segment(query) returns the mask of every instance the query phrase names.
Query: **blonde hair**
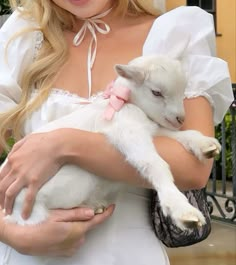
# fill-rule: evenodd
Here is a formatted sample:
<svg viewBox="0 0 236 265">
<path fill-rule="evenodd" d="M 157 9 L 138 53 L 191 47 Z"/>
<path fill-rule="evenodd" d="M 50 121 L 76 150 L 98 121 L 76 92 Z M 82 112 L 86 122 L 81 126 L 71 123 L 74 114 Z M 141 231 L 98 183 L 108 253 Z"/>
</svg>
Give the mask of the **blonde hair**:
<svg viewBox="0 0 236 265">
<path fill-rule="evenodd" d="M 13 10 L 18 9 L 21 15 L 25 18 L 33 19 L 37 22 L 38 28 L 30 28 L 16 34 L 14 38 L 26 32 L 39 30 L 43 33 L 44 40 L 35 60 L 25 70 L 19 84 L 22 90 L 22 95 L 19 104 L 14 108 L 7 112 L 0 114 L 0 146 L 7 148 L 6 137 L 8 129 L 11 128 L 12 136 L 17 140 L 21 138 L 21 128 L 26 116 L 33 112 L 33 110 L 37 109 L 48 96 L 56 75 L 60 68 L 66 61 L 68 57 L 68 51 L 66 42 L 64 38 L 61 38 L 64 30 L 73 30 L 75 27 L 75 18 L 72 14 L 56 5 L 52 0 L 39 0 L 35 1 L 29 0 L 10 0 L 10 3 Z M 157 11 L 152 8 L 149 10 L 143 5 L 141 0 L 116 0 L 114 8 L 117 15 L 122 15 L 126 14 L 135 15 L 146 14 L 157 15 Z M 29 98 L 32 91 L 31 90 L 33 86 L 40 92 L 36 99 L 29 103 Z"/>
</svg>

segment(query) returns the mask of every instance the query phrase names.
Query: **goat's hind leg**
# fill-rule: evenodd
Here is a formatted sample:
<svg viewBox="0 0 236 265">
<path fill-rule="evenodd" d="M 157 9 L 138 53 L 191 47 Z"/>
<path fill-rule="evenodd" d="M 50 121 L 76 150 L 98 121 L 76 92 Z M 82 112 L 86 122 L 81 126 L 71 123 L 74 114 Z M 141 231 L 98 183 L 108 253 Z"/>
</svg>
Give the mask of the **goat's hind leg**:
<svg viewBox="0 0 236 265">
<path fill-rule="evenodd" d="M 127 162 L 136 168 L 142 177 L 149 182 L 158 193 L 162 209 L 165 215 L 170 215 L 173 220 L 179 228 L 184 229 L 188 228 L 191 226 L 203 225 L 206 221 L 200 211 L 192 206 L 184 195 L 178 189 L 174 184 L 173 177 L 168 164 L 159 156 L 154 146 L 152 137 L 149 132 L 141 127 L 136 128 L 133 126 L 128 125 L 121 128 L 116 128 L 116 130 L 108 132 L 106 134 L 110 141 L 125 157 Z"/>
</svg>

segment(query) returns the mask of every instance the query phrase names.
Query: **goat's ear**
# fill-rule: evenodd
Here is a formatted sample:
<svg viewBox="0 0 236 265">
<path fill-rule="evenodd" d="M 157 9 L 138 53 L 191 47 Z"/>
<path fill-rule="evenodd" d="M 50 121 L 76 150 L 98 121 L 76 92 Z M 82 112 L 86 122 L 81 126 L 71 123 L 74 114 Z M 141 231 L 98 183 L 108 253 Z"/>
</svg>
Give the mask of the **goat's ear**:
<svg viewBox="0 0 236 265">
<path fill-rule="evenodd" d="M 118 75 L 125 78 L 133 81 L 138 84 L 142 84 L 143 83 L 145 79 L 145 75 L 144 71 L 140 68 L 136 67 L 132 65 L 125 65 L 117 64 L 116 66 L 115 64 L 115 69 Z"/>
</svg>

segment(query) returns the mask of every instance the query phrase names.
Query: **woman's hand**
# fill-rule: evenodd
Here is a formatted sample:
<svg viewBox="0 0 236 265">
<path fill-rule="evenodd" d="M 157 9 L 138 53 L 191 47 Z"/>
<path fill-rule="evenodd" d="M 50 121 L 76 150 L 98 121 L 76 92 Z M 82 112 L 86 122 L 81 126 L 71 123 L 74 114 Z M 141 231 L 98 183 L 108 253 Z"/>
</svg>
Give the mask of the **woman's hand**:
<svg viewBox="0 0 236 265">
<path fill-rule="evenodd" d="M 6 214 L 11 214 L 11 213 L 15 198 L 23 187 L 28 187 L 23 208 L 22 216 L 26 219 L 29 217 L 34 203 L 35 196 L 42 185 L 55 175 L 62 165 L 59 155 L 60 146 L 57 140 L 60 134 L 56 130 L 52 132 L 32 134 L 27 136 L 15 144 L 8 156 L 7 161 L 0 173 L 0 204 L 2 208 L 6 210 Z"/>
<path fill-rule="evenodd" d="M 76 252 L 84 241 L 87 232 L 97 225 L 103 222 L 111 216 L 114 210 L 114 206 L 112 205 L 102 214 L 96 215 L 88 209 L 83 208 L 79 208 L 68 210 L 53 210 L 48 220 L 41 224 L 34 226 L 21 226 L 4 222 L 3 218 L 3 214 L 0 210 L 0 241 L 12 247 L 22 254 L 26 255 L 45 256 L 71 256 Z"/>
</svg>

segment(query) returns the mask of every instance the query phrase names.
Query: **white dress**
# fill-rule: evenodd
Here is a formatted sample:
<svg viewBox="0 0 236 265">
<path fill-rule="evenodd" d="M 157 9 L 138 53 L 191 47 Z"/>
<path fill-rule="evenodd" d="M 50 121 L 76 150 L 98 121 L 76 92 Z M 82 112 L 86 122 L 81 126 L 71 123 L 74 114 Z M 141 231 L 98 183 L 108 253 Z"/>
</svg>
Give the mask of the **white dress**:
<svg viewBox="0 0 236 265">
<path fill-rule="evenodd" d="M 169 263 L 165 250 L 161 242 L 156 238 L 151 224 L 149 208 L 150 202 L 150 191 L 143 189 L 129 187 L 118 199 L 115 212 L 111 218 L 88 234 L 84 245 L 79 249 L 77 254 L 69 258 L 34 257 L 22 255 L 0 242 L 0 265 L 105 265 L 168 265 Z M 202 95 L 208 99 L 214 110 L 214 123 L 219 124 L 232 101 L 233 97 L 227 63 L 220 59 L 215 57 L 215 36 L 212 17 L 201 9 L 194 7 L 180 7 L 157 18 L 150 31 L 143 47 L 143 55 L 155 53 L 174 55 L 177 51 L 183 62 L 188 80 L 185 94 L 188 98 Z M 25 66 L 32 62 L 43 40 L 41 32 L 37 31 L 18 38 L 8 49 L 9 60 L 7 64 L 4 60 L 4 48 L 11 34 L 34 22 L 21 19 L 16 11 L 0 30 L 0 112 L 4 111 L 15 106 L 20 101 L 21 89 L 18 84 Z M 34 112 L 25 124 L 24 129 L 25 136 L 48 122 L 63 116 L 73 111 L 81 101 L 88 100 L 59 89 L 54 88 L 49 97 L 38 110 Z"/>
</svg>

